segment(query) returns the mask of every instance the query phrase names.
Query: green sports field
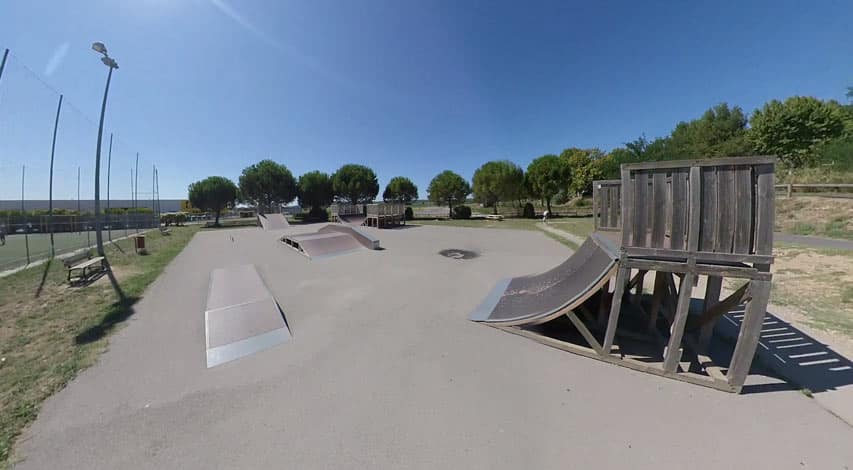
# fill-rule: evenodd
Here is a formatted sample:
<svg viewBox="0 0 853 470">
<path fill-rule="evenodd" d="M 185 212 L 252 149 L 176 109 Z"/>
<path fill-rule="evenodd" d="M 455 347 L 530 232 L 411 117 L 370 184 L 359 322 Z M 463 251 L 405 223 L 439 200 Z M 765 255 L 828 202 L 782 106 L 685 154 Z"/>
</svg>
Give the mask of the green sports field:
<svg viewBox="0 0 853 470">
<path fill-rule="evenodd" d="M 50 256 L 50 235 L 46 233 L 33 233 L 26 237 L 22 234 L 15 234 L 7 235 L 5 245 L 0 246 L 0 272 L 19 267 L 27 264 L 27 244 L 29 245 L 30 263 Z M 66 232 L 54 234 L 54 242 L 57 255 L 59 255 L 95 245 L 95 231 L 85 232 Z M 126 236 L 125 230 L 112 231 L 113 239 Z M 109 239 L 106 230 L 104 236 L 105 241 Z"/>
</svg>

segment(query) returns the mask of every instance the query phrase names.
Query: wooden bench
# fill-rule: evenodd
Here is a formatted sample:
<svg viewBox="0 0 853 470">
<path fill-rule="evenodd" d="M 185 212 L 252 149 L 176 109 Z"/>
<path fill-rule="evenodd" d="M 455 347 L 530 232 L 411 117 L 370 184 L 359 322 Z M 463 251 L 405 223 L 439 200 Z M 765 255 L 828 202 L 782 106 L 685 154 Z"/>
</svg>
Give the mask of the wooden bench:
<svg viewBox="0 0 853 470">
<path fill-rule="evenodd" d="M 105 268 L 104 263 L 104 257 L 92 257 L 90 252 L 86 251 L 63 259 L 63 264 L 68 272 L 67 279 L 70 283 L 73 271 L 81 271 L 76 280 L 86 280 L 93 274 L 102 272 Z"/>
<path fill-rule="evenodd" d="M 161 225 L 159 228 L 161 235 L 169 235 L 171 230 L 168 227 L 164 226 Z"/>
</svg>

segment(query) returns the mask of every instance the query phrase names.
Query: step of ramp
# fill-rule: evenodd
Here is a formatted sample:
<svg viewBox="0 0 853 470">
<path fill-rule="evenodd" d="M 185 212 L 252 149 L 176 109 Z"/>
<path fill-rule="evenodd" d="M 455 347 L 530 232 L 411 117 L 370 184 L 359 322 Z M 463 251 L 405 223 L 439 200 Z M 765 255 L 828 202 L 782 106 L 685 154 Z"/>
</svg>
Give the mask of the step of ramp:
<svg viewBox="0 0 853 470">
<path fill-rule="evenodd" d="M 534 325 L 549 321 L 577 307 L 603 287 L 615 273 L 617 269 L 617 255 L 604 243 L 595 237 L 589 237 L 575 253 L 564 262 L 551 270 L 540 274 L 513 278 L 501 281 L 469 317 L 469 320 L 503 326 L 524 325 Z"/>
<path fill-rule="evenodd" d="M 291 335 L 280 307 L 267 288 L 253 264 L 236 267 L 212 270 L 205 315 L 207 368 L 213 367 L 273 347 L 290 339 Z"/>
<path fill-rule="evenodd" d="M 282 238 L 282 242 L 312 259 L 335 256 L 365 249 L 379 249 L 379 240 L 367 233 L 350 226 L 332 225 L 327 225 L 313 233 L 294 235 L 288 235 Z"/>
<path fill-rule="evenodd" d="M 265 230 L 279 230 L 286 229 L 290 227 L 290 225 L 286 218 L 284 214 L 260 214 L 257 216 L 260 226 Z"/>
</svg>

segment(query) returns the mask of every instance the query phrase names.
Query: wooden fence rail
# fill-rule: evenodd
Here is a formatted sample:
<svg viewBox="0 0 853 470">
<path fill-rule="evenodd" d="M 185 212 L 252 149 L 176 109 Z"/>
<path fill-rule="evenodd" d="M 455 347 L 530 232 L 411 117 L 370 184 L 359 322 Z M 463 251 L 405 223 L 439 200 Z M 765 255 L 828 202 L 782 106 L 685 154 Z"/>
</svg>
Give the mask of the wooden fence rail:
<svg viewBox="0 0 853 470">
<path fill-rule="evenodd" d="M 834 197 L 836 194 L 828 194 L 825 192 L 819 192 L 817 191 L 835 190 L 835 193 L 849 193 L 853 194 L 853 183 L 843 183 L 839 184 L 827 183 L 801 184 L 779 184 L 775 185 L 775 190 L 784 190 L 787 198 L 792 198 L 795 192 L 800 192 L 819 197 Z M 810 190 L 817 190 L 815 191 L 808 191 Z"/>
</svg>

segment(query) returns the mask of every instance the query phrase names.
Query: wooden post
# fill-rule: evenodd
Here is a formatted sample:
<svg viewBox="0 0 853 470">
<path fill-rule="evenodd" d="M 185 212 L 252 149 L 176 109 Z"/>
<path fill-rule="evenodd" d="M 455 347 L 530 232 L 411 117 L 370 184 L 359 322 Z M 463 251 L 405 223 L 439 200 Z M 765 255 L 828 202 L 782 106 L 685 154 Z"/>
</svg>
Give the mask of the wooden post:
<svg viewBox="0 0 853 470">
<path fill-rule="evenodd" d="M 666 372 L 674 372 L 681 357 L 681 343 L 683 336 L 689 310 L 689 306 L 692 295 L 694 273 L 688 272 L 683 277 L 680 284 L 676 313 L 670 331 L 670 339 L 666 349 L 663 367 Z"/>
<path fill-rule="evenodd" d="M 722 284 L 722 277 L 716 276 L 708 276 L 707 280 L 703 306 L 703 311 L 707 312 L 719 302 Z M 699 335 L 699 345 L 703 353 L 707 352 L 716 323 L 716 319 L 702 326 Z"/>
<path fill-rule="evenodd" d="M 649 312 L 649 322 L 648 327 L 649 331 L 654 331 L 657 324 L 658 313 L 659 313 L 663 298 L 667 290 L 667 284 L 664 276 L 668 276 L 670 274 L 657 271 L 655 273 L 655 280 L 652 301 Z"/>
<path fill-rule="evenodd" d="M 610 354 L 612 347 L 618 322 L 619 316 L 621 312 L 621 305 L 623 293 L 630 274 L 630 268 L 624 267 L 624 260 L 620 260 L 621 265 L 617 273 L 613 295 L 611 303 L 610 315 L 608 319 L 604 342 L 602 346 L 602 351 L 605 355 Z"/>
<path fill-rule="evenodd" d="M 788 183 L 790 184 L 787 184 L 786 192 L 787 194 L 787 198 L 789 198 L 789 200 L 792 196 L 792 184 Z"/>
<path fill-rule="evenodd" d="M 754 356 L 758 343 L 763 324 L 770 292 L 770 281 L 752 280 L 749 288 L 753 298 L 747 303 L 745 312 L 727 376 L 728 384 L 739 389 L 744 383 Z"/>
</svg>

